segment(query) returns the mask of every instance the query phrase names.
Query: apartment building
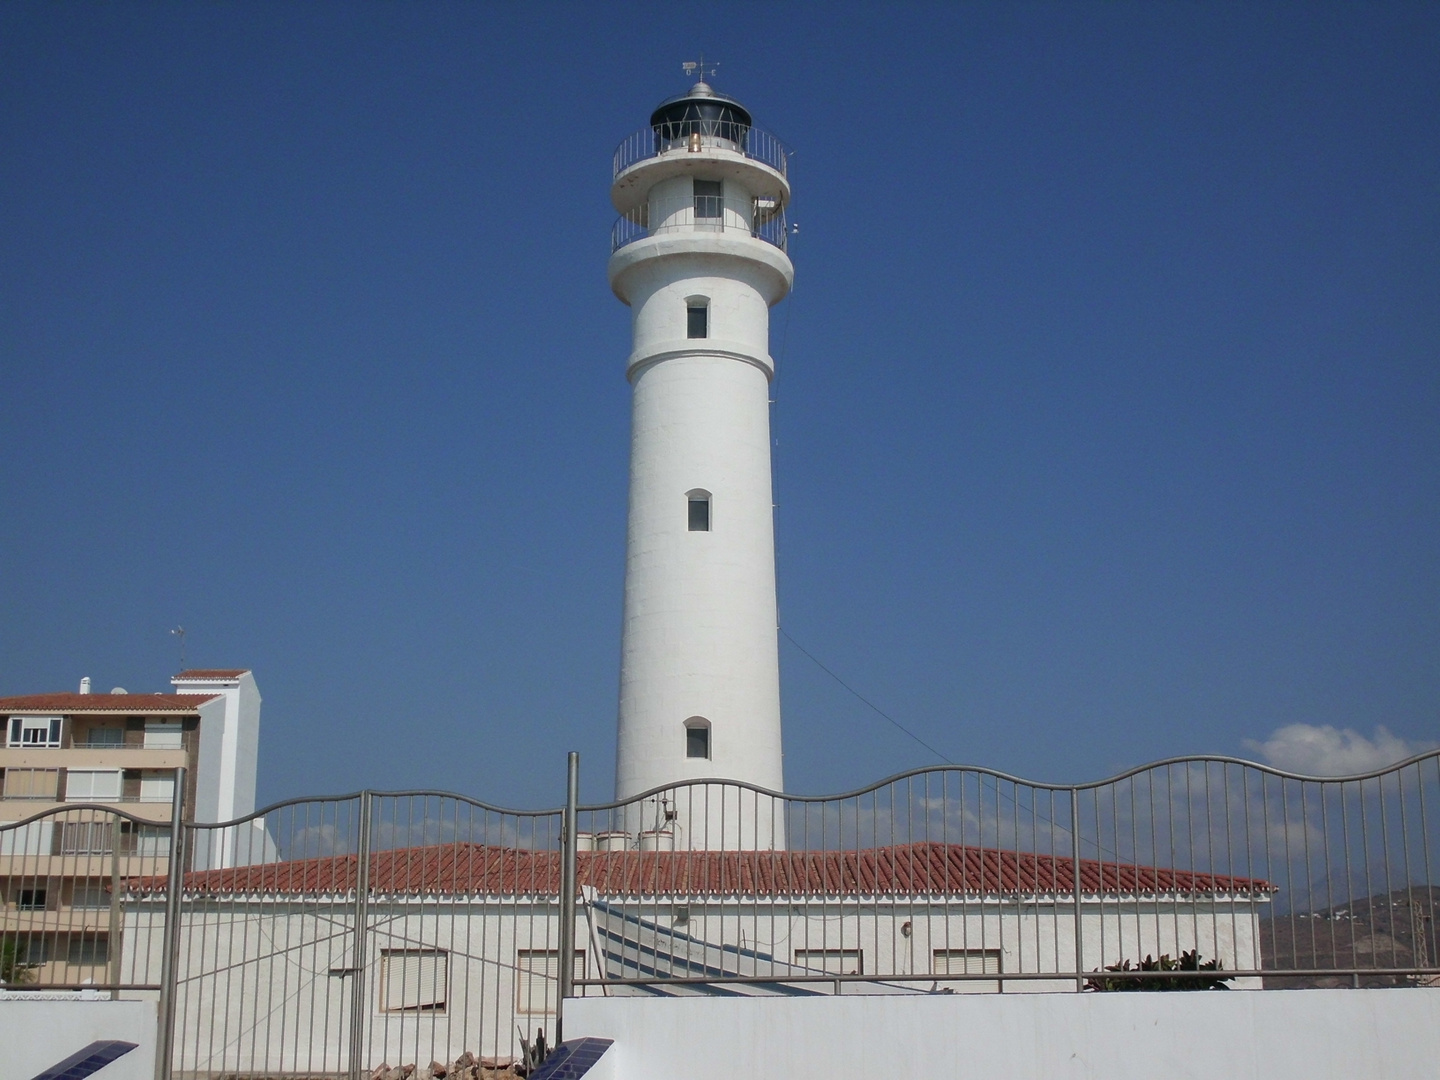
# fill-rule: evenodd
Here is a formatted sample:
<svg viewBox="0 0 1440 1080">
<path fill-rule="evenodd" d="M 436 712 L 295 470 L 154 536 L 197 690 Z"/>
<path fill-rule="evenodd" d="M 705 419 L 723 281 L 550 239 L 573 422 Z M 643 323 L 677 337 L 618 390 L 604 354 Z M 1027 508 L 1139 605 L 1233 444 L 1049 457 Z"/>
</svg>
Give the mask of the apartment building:
<svg viewBox="0 0 1440 1080">
<path fill-rule="evenodd" d="M 88 677 L 76 692 L 0 698 L 0 903 L 0 983 L 37 986 L 116 981 L 122 881 L 127 877 L 162 874 L 168 871 L 169 831 L 178 768 L 186 769 L 180 811 L 185 820 L 201 823 L 227 821 L 253 812 L 261 698 L 252 673 L 246 669 L 186 670 L 172 678 L 173 693 L 91 693 Z M 245 859 L 256 830 L 247 827 L 239 844 L 233 830 L 222 830 L 186 855 L 193 869 L 232 866 Z M 17 829 L 3 826 L 45 815 Z"/>
</svg>

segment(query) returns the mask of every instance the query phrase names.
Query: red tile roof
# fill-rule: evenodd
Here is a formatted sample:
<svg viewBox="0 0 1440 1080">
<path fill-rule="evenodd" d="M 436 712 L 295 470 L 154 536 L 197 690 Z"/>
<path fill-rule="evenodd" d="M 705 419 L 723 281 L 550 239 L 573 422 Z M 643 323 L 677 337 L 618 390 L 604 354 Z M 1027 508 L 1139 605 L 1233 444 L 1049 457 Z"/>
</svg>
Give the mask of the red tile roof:
<svg viewBox="0 0 1440 1080">
<path fill-rule="evenodd" d="M 606 896 L 735 896 L 1030 894 L 1070 894 L 1074 884 L 1070 858 L 939 843 L 921 843 L 856 851 L 726 852 L 610 852 L 577 854 L 578 882 Z M 370 887 L 379 894 L 505 895 L 556 895 L 559 889 L 559 853 L 459 843 L 381 851 L 370 858 Z M 257 894 L 336 894 L 354 888 L 358 860 L 352 854 L 186 874 L 185 891 L 206 895 Z M 1081 859 L 1081 890 L 1088 894 L 1183 895 L 1229 893 L 1268 895 L 1274 888 L 1262 880 Z M 134 880 L 134 891 L 163 890 L 162 880 Z"/>
<path fill-rule="evenodd" d="M 195 694 L 83 694 L 69 692 L 0 698 L 0 713 L 44 713 L 109 712 L 131 714 L 152 713 L 194 713 L 200 705 L 219 696 L 213 693 Z"/>
<path fill-rule="evenodd" d="M 202 680 L 209 681 L 237 679 L 247 673 L 249 669 L 188 669 L 173 677 L 177 680 Z"/>
</svg>

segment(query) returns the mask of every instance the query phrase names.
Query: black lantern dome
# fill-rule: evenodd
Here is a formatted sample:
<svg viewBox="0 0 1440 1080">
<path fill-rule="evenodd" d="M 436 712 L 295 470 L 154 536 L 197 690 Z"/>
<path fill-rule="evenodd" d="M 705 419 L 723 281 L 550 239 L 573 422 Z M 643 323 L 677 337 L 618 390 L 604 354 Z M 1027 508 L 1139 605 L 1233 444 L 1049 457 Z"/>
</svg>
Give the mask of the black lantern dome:
<svg viewBox="0 0 1440 1080">
<path fill-rule="evenodd" d="M 661 150 L 698 138 L 706 145 L 713 145 L 717 140 L 743 148 L 752 122 L 750 111 L 732 99 L 715 93 L 707 83 L 700 81 L 695 84 L 687 94 L 664 101 L 653 113 L 649 121 Z"/>
</svg>

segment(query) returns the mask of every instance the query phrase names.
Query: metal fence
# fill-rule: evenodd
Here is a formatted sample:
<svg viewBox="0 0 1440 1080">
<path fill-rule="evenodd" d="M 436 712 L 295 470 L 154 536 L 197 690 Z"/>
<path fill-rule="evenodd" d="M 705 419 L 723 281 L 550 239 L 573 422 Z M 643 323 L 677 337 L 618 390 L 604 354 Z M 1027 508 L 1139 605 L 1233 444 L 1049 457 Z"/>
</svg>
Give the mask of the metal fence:
<svg viewBox="0 0 1440 1080">
<path fill-rule="evenodd" d="M 601 805 L 580 806 L 574 758 L 564 807 L 539 812 L 507 810 L 447 792 L 394 792 L 289 800 L 224 825 L 180 823 L 178 794 L 168 822 L 148 821 L 109 806 L 64 805 L 0 828 L 5 992 L 157 997 L 161 1014 L 162 1077 L 367 1076 L 380 1064 L 507 1066 L 558 1038 L 564 997 L 597 994 L 959 993 L 1339 986 L 1435 986 L 1440 980 L 1434 914 L 1440 895 L 1440 831 L 1430 822 L 1440 796 L 1440 751 L 1362 777 L 1307 778 L 1228 758 L 1176 758 L 1087 785 L 1042 785 L 981 768 L 920 769 L 845 795 L 810 799 L 722 781 L 691 781 Z"/>
</svg>

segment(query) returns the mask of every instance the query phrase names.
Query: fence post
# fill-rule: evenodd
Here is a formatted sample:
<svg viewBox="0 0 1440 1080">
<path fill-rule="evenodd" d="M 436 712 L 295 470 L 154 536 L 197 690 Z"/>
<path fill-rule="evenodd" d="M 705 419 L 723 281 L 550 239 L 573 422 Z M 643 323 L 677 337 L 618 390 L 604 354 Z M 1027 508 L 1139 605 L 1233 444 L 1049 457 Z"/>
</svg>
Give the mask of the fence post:
<svg viewBox="0 0 1440 1080">
<path fill-rule="evenodd" d="M 1074 925 L 1076 988 L 1077 992 L 1083 992 L 1085 987 L 1081 907 L 1082 897 L 1080 827 L 1079 799 L 1078 788 L 1071 788 L 1071 817 Z"/>
<path fill-rule="evenodd" d="M 175 1019 L 175 998 L 178 975 L 179 944 L 181 929 L 181 899 L 183 888 L 184 864 L 183 805 L 187 769 L 180 767 L 174 770 L 167 873 L 165 926 L 162 950 L 160 994 L 157 1011 L 158 1032 L 155 1070 L 156 1080 L 171 1080 Z"/>
<path fill-rule="evenodd" d="M 564 1000 L 574 993 L 574 968 L 577 876 L 576 833 L 578 823 L 579 753 L 570 751 L 567 760 L 567 791 L 561 829 L 560 915 L 558 981 L 554 1042 L 558 1046 L 562 1040 L 563 1008 Z"/>
<path fill-rule="evenodd" d="M 359 824 L 354 920 L 352 931 L 350 1026 L 348 1075 L 351 1080 L 362 1080 L 366 1050 L 366 1008 L 368 996 L 366 984 L 369 880 L 371 837 L 372 792 L 365 790 L 360 793 Z"/>
</svg>

